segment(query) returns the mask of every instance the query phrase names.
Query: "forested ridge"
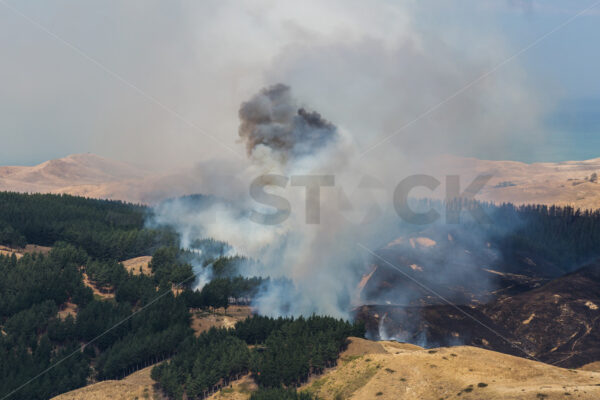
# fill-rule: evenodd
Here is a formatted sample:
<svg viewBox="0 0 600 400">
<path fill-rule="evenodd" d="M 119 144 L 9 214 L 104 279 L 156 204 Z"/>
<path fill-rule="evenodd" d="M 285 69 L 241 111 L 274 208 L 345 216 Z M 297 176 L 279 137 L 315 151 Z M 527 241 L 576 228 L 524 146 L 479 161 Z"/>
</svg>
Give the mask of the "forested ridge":
<svg viewBox="0 0 600 400">
<path fill-rule="evenodd" d="M 120 378 L 138 369 L 171 356 L 179 344 L 191 336 L 189 307 L 203 308 L 224 306 L 230 296 L 244 296 L 261 282 L 234 276 L 221 278 L 201 292 L 194 293 L 189 289 L 194 277 L 189 260 L 189 252 L 179 249 L 177 236 L 168 228 L 148 229 L 144 224 L 149 212 L 145 207 L 112 201 L 96 200 L 63 195 L 0 193 L 0 244 L 17 248 L 29 243 L 53 246 L 48 256 L 37 253 L 18 256 L 0 256 L 0 317 L 0 396 L 5 396 L 27 383 L 9 398 L 18 399 L 46 399 L 96 380 Z M 131 274 L 118 260 L 148 254 L 153 255 L 151 265 L 152 275 Z M 113 297 L 103 299 L 93 295 L 92 289 L 84 284 L 84 273 L 101 290 L 112 293 Z M 59 316 L 59 312 L 67 304 L 76 309 L 76 315 Z M 183 281 L 181 296 L 174 296 L 172 288 Z M 201 299 L 200 303 L 191 301 L 195 297 Z M 47 372 L 30 380 L 50 367 Z"/>
<path fill-rule="evenodd" d="M 44 399 L 86 384 L 88 378 L 100 379 L 119 378 L 137 369 L 170 356 L 178 344 L 192 333 L 189 324 L 190 316 L 184 299 L 173 295 L 169 287 L 157 287 L 151 277 L 135 276 L 126 273 L 121 264 L 120 283 L 114 300 L 95 299 L 91 289 L 83 284 L 81 266 L 85 264 L 88 256 L 84 251 L 67 244 L 57 244 L 47 256 L 36 254 L 26 255 L 21 258 L 0 256 L 0 273 L 4 276 L 0 283 L 0 315 L 3 334 L 0 338 L 0 393 L 6 395 L 51 365 L 56 365 L 46 374 L 26 385 L 12 398 Z M 76 317 L 69 315 L 61 319 L 57 312 L 67 301 L 77 307 Z M 61 363 L 55 363 L 72 354 Z M 143 312 L 135 312 L 143 308 Z"/>
<path fill-rule="evenodd" d="M 51 246 L 58 241 L 64 241 L 83 249 L 92 257 L 105 260 L 112 259 L 121 260 L 147 254 L 162 245 L 177 245 L 176 235 L 168 229 L 146 229 L 144 225 L 149 212 L 147 208 L 117 201 L 89 199 L 67 195 L 39 194 L 23 194 L 8 192 L 0 192 L 0 244 L 16 247 L 21 247 L 28 243 Z"/>
</svg>

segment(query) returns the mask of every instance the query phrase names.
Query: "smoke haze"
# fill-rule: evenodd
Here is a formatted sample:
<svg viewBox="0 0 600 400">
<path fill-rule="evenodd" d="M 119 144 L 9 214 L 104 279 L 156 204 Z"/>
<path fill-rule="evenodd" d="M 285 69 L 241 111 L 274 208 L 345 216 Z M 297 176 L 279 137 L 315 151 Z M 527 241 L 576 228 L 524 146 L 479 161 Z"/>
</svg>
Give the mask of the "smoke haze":
<svg viewBox="0 0 600 400">
<path fill-rule="evenodd" d="M 256 2 L 207 1 L 198 3 L 114 2 L 72 4 L 60 1 L 52 6 L 38 1 L 14 6 L 122 78 L 126 84 L 6 8 L 1 15 L 0 47 L 4 53 L 0 130 L 7 133 L 0 154 L 5 163 L 31 163 L 73 153 L 91 152 L 155 168 L 187 167 L 211 159 L 234 159 L 231 149 L 244 153 L 239 144 L 237 113 L 242 102 L 250 99 L 259 89 L 280 82 L 293 87 L 301 109 L 304 102 L 350 133 L 361 150 L 394 132 L 510 56 L 521 47 L 508 39 L 498 16 L 512 8 L 493 7 L 477 1 L 461 4 L 417 2 L 393 3 L 382 0 L 367 6 L 359 1 L 306 2 L 300 7 L 263 0 Z M 540 117 L 550 110 L 559 91 L 547 82 L 539 83 L 517 59 L 400 133 L 373 154 L 374 158 L 420 157 L 441 152 L 483 157 L 531 160 L 544 147 Z"/>
<path fill-rule="evenodd" d="M 250 218 L 251 212 L 272 213 L 273 208 L 249 196 L 247 187 L 240 187 L 234 197 L 189 197 L 170 200 L 155 207 L 155 223 L 173 226 L 180 233 L 183 247 L 189 247 L 194 241 L 210 238 L 231 244 L 231 253 L 260 261 L 240 268 L 238 272 L 245 276 L 272 277 L 261 288 L 253 304 L 259 313 L 273 316 L 323 314 L 349 318 L 352 308 L 364 301 L 359 283 L 371 267 L 371 256 L 362 246 L 376 250 L 393 240 L 409 240 L 398 238 L 412 229 L 391 211 L 391 187 L 364 173 L 361 162 L 356 162 L 354 156 L 359 153 L 349 140 L 349 134 L 307 107 L 300 108 L 289 86 L 277 84 L 263 89 L 240 105 L 240 135 L 246 142 L 249 162 L 237 172 L 241 186 L 262 174 L 279 174 L 285 184 L 275 193 L 290 203 L 290 215 L 276 224 L 259 223 Z M 481 286 L 486 286 L 485 277 L 478 269 L 478 264 L 458 242 L 449 247 L 418 253 L 415 259 L 427 267 L 427 280 L 438 285 L 452 286 L 471 276 L 477 276 Z M 303 186 L 294 187 L 294 177 L 321 177 L 331 173 L 332 185 L 321 187 L 311 207 L 317 207 L 320 219 L 315 223 L 307 222 L 307 214 L 315 209 L 307 209 L 308 193 Z M 408 304 L 418 295 L 391 290 L 370 296 L 370 300 L 393 298 L 396 303 Z M 477 247 L 484 248 L 485 237 L 479 233 L 466 239 L 456 236 L 456 241 L 474 242 Z M 438 224 L 431 227 L 432 237 L 449 235 Z M 203 286 L 211 272 L 196 267 L 201 276 L 197 287 Z M 236 180 L 219 183 L 231 187 L 237 185 Z M 269 184 L 265 190 L 272 192 L 273 185 Z M 402 249 L 407 255 L 411 249 Z"/>
</svg>

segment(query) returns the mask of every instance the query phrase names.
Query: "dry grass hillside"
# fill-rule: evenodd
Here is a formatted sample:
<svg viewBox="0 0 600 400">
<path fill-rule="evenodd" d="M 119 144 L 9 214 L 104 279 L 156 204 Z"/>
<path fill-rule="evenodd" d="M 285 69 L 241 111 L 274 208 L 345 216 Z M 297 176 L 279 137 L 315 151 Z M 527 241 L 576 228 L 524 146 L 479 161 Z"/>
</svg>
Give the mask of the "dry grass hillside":
<svg viewBox="0 0 600 400">
<path fill-rule="evenodd" d="M 138 371 L 121 380 L 109 380 L 97 383 L 54 397 L 53 400 L 104 400 L 109 399 L 113 400 L 154 399 L 160 398 L 153 387 L 154 382 L 150 377 L 152 366 Z"/>
<path fill-rule="evenodd" d="M 537 362 L 469 346 L 442 348 L 428 350 L 389 342 L 380 342 L 386 353 L 367 353 L 363 355 L 346 356 L 338 366 L 318 379 L 308 384 L 304 389 L 315 393 L 325 400 L 348 399 L 364 400 L 369 399 L 395 400 L 400 399 L 490 399 L 561 399 L 565 398 L 590 399 L 600 398 L 600 373 L 564 369 Z M 363 343 L 364 339 L 354 339 L 352 344 Z"/>
<path fill-rule="evenodd" d="M 63 158 L 52 160 L 33 166 L 8 166 L 0 167 L 0 189 L 24 192 L 54 192 L 66 187 L 74 187 L 82 185 L 99 185 L 103 183 L 145 178 L 146 173 L 128 164 L 108 159 L 91 154 L 74 154 Z"/>
<path fill-rule="evenodd" d="M 600 372 L 600 361 L 596 361 L 585 365 L 580 368 L 581 370 L 590 371 Z"/>
<path fill-rule="evenodd" d="M 214 327 L 217 328 L 233 328 L 236 322 L 243 320 L 252 315 L 252 308 L 248 306 L 231 306 L 226 309 L 220 308 L 211 312 L 200 310 L 192 313 L 191 326 L 197 336 L 198 335 Z"/>
</svg>

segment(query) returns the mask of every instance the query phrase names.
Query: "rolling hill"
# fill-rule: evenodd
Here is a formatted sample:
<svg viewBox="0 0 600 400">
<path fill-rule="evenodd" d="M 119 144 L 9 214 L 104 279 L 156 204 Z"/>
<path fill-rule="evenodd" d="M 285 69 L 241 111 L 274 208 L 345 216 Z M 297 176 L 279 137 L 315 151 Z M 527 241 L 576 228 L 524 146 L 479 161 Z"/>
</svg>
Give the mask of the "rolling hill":
<svg viewBox="0 0 600 400">
<path fill-rule="evenodd" d="M 88 153 L 86 154 L 74 154 L 63 158 L 47 161 L 35 166 L 8 166 L 0 167 L 0 191 L 12 191 L 17 192 L 67 194 L 84 197 L 125 201 L 138 204 L 152 204 L 170 197 L 193 193 L 197 192 L 196 180 L 192 174 L 161 174 L 150 172 L 126 163 Z"/>
<path fill-rule="evenodd" d="M 541 204 L 570 205 L 580 208 L 596 209 L 600 207 L 600 184 L 596 175 L 600 172 L 600 158 L 578 161 L 534 163 L 530 164 L 512 161 L 494 161 L 471 158 L 448 157 L 438 161 L 441 169 L 449 174 L 459 174 L 465 182 L 470 182 L 469 178 L 478 175 L 492 175 L 490 180 L 477 198 L 481 200 L 498 203 L 509 202 L 516 204 Z"/>
<path fill-rule="evenodd" d="M 148 176 L 147 172 L 127 164 L 88 153 L 89 154 L 74 154 L 60 159 L 50 160 L 34 166 L 6 166 L 0 167 L 0 190 L 5 191 L 27 192 L 32 193 L 64 193 L 88 197 L 127 200 L 138 200 L 133 197 L 129 197 L 118 189 L 125 183 L 139 182 Z"/>
<path fill-rule="evenodd" d="M 0 190 L 23 192 L 65 193 L 89 197 L 122 200 L 137 203 L 153 203 L 169 197 L 202 192 L 202 184 L 192 170 L 165 174 L 149 172 L 120 161 L 113 160 L 88 153 L 72 155 L 33 166 L 0 166 Z M 527 164 L 522 162 L 481 160 L 473 158 L 443 157 L 427 163 L 429 169 L 417 172 L 431 174 L 441 180 L 447 174 L 459 174 L 463 182 L 468 182 L 476 175 L 492 175 L 491 180 L 476 198 L 497 203 L 508 202 L 519 204 L 544 204 L 571 205 L 582 208 L 600 208 L 600 184 L 594 174 L 600 172 L 600 158 L 590 160 Z"/>
</svg>

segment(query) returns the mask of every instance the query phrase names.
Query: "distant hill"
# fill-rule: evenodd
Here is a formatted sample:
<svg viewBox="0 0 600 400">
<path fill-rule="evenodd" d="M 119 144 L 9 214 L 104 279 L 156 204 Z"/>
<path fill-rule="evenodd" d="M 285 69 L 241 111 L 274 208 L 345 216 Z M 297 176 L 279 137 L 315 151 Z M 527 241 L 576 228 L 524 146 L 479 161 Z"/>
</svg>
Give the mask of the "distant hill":
<svg viewBox="0 0 600 400">
<path fill-rule="evenodd" d="M 60 159 L 50 160 L 34 166 L 8 166 L 0 167 L 0 183 L 4 189 L 35 190 L 38 186 L 43 190 L 55 190 L 56 188 L 87 184 L 95 184 L 145 178 L 147 172 L 122 162 L 111 160 L 92 154 L 74 154 Z"/>
<path fill-rule="evenodd" d="M 481 200 L 492 201 L 497 203 L 508 202 L 516 204 L 543 204 L 570 205 L 580 208 L 600 208 L 600 181 L 597 176 L 600 172 L 600 158 L 578 161 L 534 163 L 530 164 L 512 161 L 493 161 L 470 158 L 445 157 L 437 162 L 442 170 L 449 174 L 459 174 L 465 186 L 470 182 L 470 177 L 477 175 L 491 175 L 492 177 L 477 198 Z"/>
<path fill-rule="evenodd" d="M 131 200 L 126 194 L 109 188 L 117 188 L 122 184 L 128 182 L 136 182 L 144 179 L 149 175 L 145 171 L 122 162 L 108 159 L 92 154 L 74 154 L 63 158 L 52 160 L 33 166 L 8 166 L 0 167 L 0 190 L 6 191 L 52 193 L 65 193 L 90 197 Z"/>
<path fill-rule="evenodd" d="M 33 166 L 8 166 L 0 167 L 0 191 L 9 191 L 33 193 L 43 193 L 68 194 L 93 198 L 120 200 L 135 203 L 151 204 L 169 197 L 198 192 L 191 188 L 196 182 L 192 177 L 185 174 L 177 175 L 162 175 L 150 172 L 126 163 L 88 153 L 86 154 L 74 154 L 63 158 L 52 160 Z"/>
<path fill-rule="evenodd" d="M 60 193 L 145 203 L 153 203 L 169 197 L 195 193 L 206 193 L 198 176 L 192 169 L 173 174 L 158 174 L 149 172 L 122 162 L 87 153 L 71 155 L 60 159 L 51 160 L 35 166 L 0 166 L 0 190 L 24 192 L 41 192 Z M 511 161 L 494 161 L 455 157 L 443 157 L 425 162 L 421 173 L 430 173 L 442 182 L 447 174 L 459 174 L 464 189 L 474 176 L 484 174 L 493 176 L 478 196 L 479 200 L 520 204 L 547 204 L 570 205 L 583 208 L 600 208 L 600 180 L 596 177 L 600 170 L 600 158 L 590 160 L 529 164 Z"/>
</svg>

